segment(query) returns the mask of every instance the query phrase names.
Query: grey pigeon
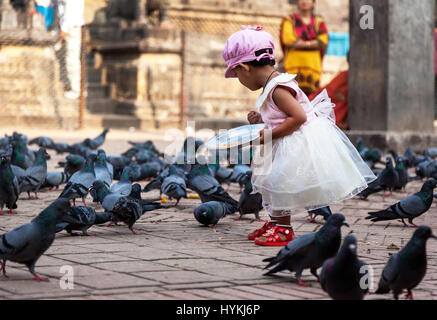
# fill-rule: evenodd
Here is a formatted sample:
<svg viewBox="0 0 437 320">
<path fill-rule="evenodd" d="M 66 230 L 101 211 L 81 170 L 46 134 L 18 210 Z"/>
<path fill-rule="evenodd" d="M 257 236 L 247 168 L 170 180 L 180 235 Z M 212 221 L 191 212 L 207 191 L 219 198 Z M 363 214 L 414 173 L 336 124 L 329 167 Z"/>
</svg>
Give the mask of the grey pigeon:
<svg viewBox="0 0 437 320">
<path fill-rule="evenodd" d="M 35 271 L 35 264 L 40 257 L 51 245 L 55 239 L 56 227 L 56 223 L 63 219 L 76 222 L 66 214 L 71 206 L 67 199 L 58 198 L 29 223 L 20 226 L 2 235 L 0 241 L 0 256 L 3 275 L 6 276 L 6 261 L 10 261 L 27 265 L 30 272 L 34 277 L 34 280 L 43 281 L 48 280 L 38 276 Z"/>
<path fill-rule="evenodd" d="M 198 206 L 194 210 L 194 215 L 197 221 L 202 224 L 206 226 L 212 225 L 213 228 L 215 228 L 220 219 L 224 217 L 227 213 L 233 213 L 233 207 L 230 205 L 223 202 L 213 201 L 205 202 Z"/>
<path fill-rule="evenodd" d="M 265 269 L 276 266 L 264 275 L 270 275 L 283 270 L 295 271 L 298 284 L 302 286 L 307 286 L 301 281 L 301 276 L 304 269 L 310 269 L 311 273 L 319 279 L 317 273 L 317 269 L 323 265 L 324 261 L 336 255 L 341 243 L 341 225 L 349 226 L 345 221 L 345 217 L 341 214 L 336 213 L 330 216 L 324 225 L 317 233 L 305 234 L 293 240 L 280 250 L 277 256 L 262 260 L 265 262 L 269 262 Z"/>
<path fill-rule="evenodd" d="M 111 212 L 119 199 L 126 196 L 130 196 L 132 189 L 132 185 L 129 179 L 129 171 L 126 167 L 124 171 L 120 181 L 112 185 L 110 189 L 101 181 L 97 180 L 94 182 L 90 191 L 94 202 L 97 202 L 101 203 L 105 211 Z"/>
<path fill-rule="evenodd" d="M 67 173 L 56 171 L 49 171 L 51 172 L 47 172 L 45 180 L 42 186 L 40 187 L 45 188 L 54 188 L 58 191 L 59 186 L 67 183 L 69 179 L 69 175 Z"/>
<path fill-rule="evenodd" d="M 416 160 L 417 155 L 416 154 L 412 149 L 410 145 L 406 150 L 404 154 L 404 158 L 405 157 L 407 161 L 406 162 L 407 167 L 410 168 L 415 166 Z"/>
<path fill-rule="evenodd" d="M 9 210 L 9 214 L 14 214 L 13 209 L 18 208 L 16 203 L 20 192 L 19 187 L 18 179 L 14 174 L 11 168 L 11 156 L 10 152 L 0 154 L 0 215 L 3 215 L 3 208 L 5 204 Z"/>
<path fill-rule="evenodd" d="M 43 136 L 40 136 L 29 141 L 29 145 L 35 144 L 39 146 L 40 147 L 47 148 L 51 148 L 49 147 L 53 146 L 54 142 L 51 138 Z"/>
<path fill-rule="evenodd" d="M 157 189 L 161 189 L 162 184 L 165 178 L 169 176 L 169 168 L 167 168 L 164 170 L 156 177 L 146 185 L 142 191 L 144 192 L 148 192 Z"/>
<path fill-rule="evenodd" d="M 386 157 L 386 167 L 381 173 L 378 178 L 379 180 L 379 184 L 382 188 L 384 191 L 383 197 L 385 197 L 386 191 L 388 188 L 391 196 L 395 187 L 398 183 L 399 177 L 398 172 L 394 169 L 393 164 L 391 157 Z"/>
<path fill-rule="evenodd" d="M 408 219 L 409 223 L 413 226 L 418 227 L 412 221 L 430 209 L 433 199 L 433 191 L 437 185 L 437 180 L 431 178 L 424 183 L 420 191 L 403 199 L 386 209 L 376 212 L 370 212 L 366 219 L 371 219 L 372 222 L 401 219 L 404 225 L 407 226 L 404 219 Z"/>
<path fill-rule="evenodd" d="M 363 276 L 370 270 L 366 269 L 368 265 L 357 258 L 357 241 L 354 235 L 349 235 L 344 240 L 343 244 L 336 257 L 332 257 L 324 262 L 320 275 L 320 283 L 323 290 L 328 293 L 331 298 L 335 300 L 363 300 L 364 296 L 368 292 L 368 288 L 362 280 Z"/>
<path fill-rule="evenodd" d="M 426 273 L 427 268 L 426 243 L 429 238 L 437 239 L 437 237 L 432 234 L 432 230 L 426 226 L 420 226 L 414 233 L 412 237 L 405 247 L 391 256 L 383 270 L 376 294 L 384 294 L 392 291 L 395 299 L 398 300 L 398 298 L 404 289 L 408 291 L 406 298 L 412 300 L 413 300 L 413 295 L 412 290 L 419 285 Z"/>
<path fill-rule="evenodd" d="M 75 199 L 80 197 L 86 207 L 85 199 L 88 194 L 90 188 L 95 180 L 95 175 L 93 163 L 96 155 L 90 155 L 87 159 L 85 164 L 83 168 L 72 175 L 60 196 L 62 198 L 72 199 L 75 205 Z"/>
<path fill-rule="evenodd" d="M 197 193 L 198 193 L 202 202 L 203 203 L 211 201 L 215 201 L 224 202 L 229 204 L 234 207 L 234 213 L 238 208 L 238 202 L 231 197 L 223 188 L 220 184 L 211 174 L 207 165 L 205 164 L 196 163 L 192 167 L 191 171 L 187 175 L 188 180 L 187 183 L 188 187 Z"/>
<path fill-rule="evenodd" d="M 47 154 L 44 148 L 42 148 L 36 153 L 36 158 L 32 166 L 26 169 L 24 175 L 20 180 L 20 192 L 27 192 L 30 200 L 30 192 L 34 192 L 37 200 L 38 198 L 38 192 L 45 180 L 47 173 L 47 157 L 46 159 Z"/>
<path fill-rule="evenodd" d="M 187 196 L 186 188 L 185 176 L 181 176 L 174 165 L 169 166 L 169 175 L 166 177 L 164 179 L 161 186 L 161 194 L 163 193 L 169 197 L 170 199 L 174 198 L 177 200 L 176 204 L 177 206 L 181 198 L 186 198 Z"/>
<path fill-rule="evenodd" d="M 97 157 L 94 162 L 94 170 L 96 178 L 96 180 L 99 180 L 103 182 L 108 188 L 111 186 L 112 182 L 111 174 L 107 166 L 106 159 L 106 157 L 104 153 L 101 152 L 97 154 Z"/>
<path fill-rule="evenodd" d="M 308 211 L 309 217 L 308 222 L 312 223 L 316 221 L 315 220 L 316 216 L 322 216 L 325 221 L 329 218 L 332 214 L 331 210 L 329 206 L 325 206 L 327 207 L 324 207 Z"/>
<path fill-rule="evenodd" d="M 416 176 L 417 176 L 422 179 L 431 177 L 435 171 L 435 167 L 434 162 L 430 157 L 426 157 L 426 159 L 425 159 L 416 165 L 415 170 Z"/>
<path fill-rule="evenodd" d="M 82 143 L 82 145 L 93 150 L 95 150 L 99 148 L 105 141 L 106 135 L 109 131 L 109 129 L 105 128 L 103 132 L 100 135 L 93 139 L 85 139 Z"/>
<path fill-rule="evenodd" d="M 253 188 L 251 181 L 251 173 L 246 176 L 246 180 L 244 180 L 245 186 L 244 190 L 240 196 L 239 201 L 238 210 L 240 214 L 239 218 L 236 220 L 241 220 L 243 215 L 248 214 L 254 214 L 256 219 L 261 222 L 264 222 L 260 218 L 259 213 L 263 208 L 262 194 L 258 193 L 252 194 Z"/>
<path fill-rule="evenodd" d="M 23 169 L 26 169 L 30 167 L 33 163 L 35 159 L 33 152 L 30 152 L 27 147 L 25 143 L 21 140 L 16 140 L 12 141 L 13 150 L 12 154 L 11 163 L 20 167 Z"/>
<path fill-rule="evenodd" d="M 69 152 L 70 148 L 70 145 L 66 143 L 54 143 L 50 148 L 55 150 L 57 154 L 60 154 Z"/>
<path fill-rule="evenodd" d="M 110 175 L 111 180 L 115 179 L 114 178 L 114 169 L 112 164 L 108 161 L 105 151 L 101 149 L 100 148 L 97 152 L 97 156 L 98 158 L 101 157 L 103 158 Z"/>
<path fill-rule="evenodd" d="M 232 174 L 233 176 L 233 171 L 227 168 L 222 166 L 218 163 L 214 163 L 212 164 L 208 164 L 210 170 L 212 175 L 215 177 L 220 184 L 227 184 L 229 189 L 230 184 L 232 181 L 231 180 Z"/>
</svg>

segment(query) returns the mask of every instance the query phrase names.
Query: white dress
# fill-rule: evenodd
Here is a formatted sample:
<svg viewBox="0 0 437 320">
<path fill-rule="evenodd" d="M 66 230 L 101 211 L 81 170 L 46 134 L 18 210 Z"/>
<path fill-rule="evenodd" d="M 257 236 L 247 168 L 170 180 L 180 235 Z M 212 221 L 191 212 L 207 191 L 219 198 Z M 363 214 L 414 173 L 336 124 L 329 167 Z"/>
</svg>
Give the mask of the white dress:
<svg viewBox="0 0 437 320">
<path fill-rule="evenodd" d="M 279 85 L 293 89 L 296 93 L 296 99 L 305 110 L 307 117 L 307 122 L 291 135 L 274 140 L 272 144 L 256 147 L 252 167 L 253 174 L 252 179 L 253 193 L 260 192 L 263 197 L 264 208 L 272 215 L 273 211 L 288 211 L 300 208 L 314 209 L 337 203 L 355 196 L 366 188 L 376 177 L 360 156 L 358 152 L 346 136 L 335 124 L 335 115 L 333 111 L 333 105 L 325 90 L 311 102 L 294 79 L 296 75 L 282 74 L 269 82 L 262 95 L 258 98 L 257 106 L 268 129 L 272 129 L 284 121 L 287 115 L 278 108 L 273 101 L 272 94 L 275 88 Z"/>
</svg>

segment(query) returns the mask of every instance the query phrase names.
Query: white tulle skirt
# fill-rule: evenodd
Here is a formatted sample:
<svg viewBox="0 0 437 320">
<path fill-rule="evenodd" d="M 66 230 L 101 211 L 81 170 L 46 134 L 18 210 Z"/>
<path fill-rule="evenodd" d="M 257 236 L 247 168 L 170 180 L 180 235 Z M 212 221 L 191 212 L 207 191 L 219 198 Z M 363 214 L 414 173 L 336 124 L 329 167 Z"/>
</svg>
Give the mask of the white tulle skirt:
<svg viewBox="0 0 437 320">
<path fill-rule="evenodd" d="M 314 209 L 337 203 L 354 196 L 367 188 L 368 184 L 377 178 L 364 162 L 355 148 L 344 133 L 334 124 L 325 117 L 316 117 L 292 134 L 273 141 L 270 151 L 268 145 L 256 147 L 252 167 L 253 173 L 252 177 L 253 193 L 258 192 L 262 194 L 264 206 L 270 214 L 274 211 L 288 211 L 301 208 Z"/>
</svg>

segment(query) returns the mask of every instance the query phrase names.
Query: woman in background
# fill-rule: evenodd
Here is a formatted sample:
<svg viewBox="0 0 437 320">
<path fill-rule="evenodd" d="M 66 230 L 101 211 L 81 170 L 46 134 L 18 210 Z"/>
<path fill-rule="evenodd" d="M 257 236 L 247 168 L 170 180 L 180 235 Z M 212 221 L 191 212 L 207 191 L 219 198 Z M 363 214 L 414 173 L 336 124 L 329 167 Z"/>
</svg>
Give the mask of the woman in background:
<svg viewBox="0 0 437 320">
<path fill-rule="evenodd" d="M 283 65 L 285 72 L 297 75 L 296 79 L 304 93 L 308 95 L 317 91 L 320 86 L 320 79 L 322 71 L 322 61 L 329 39 L 326 24 L 320 16 L 314 14 L 315 0 L 298 0 L 297 4 L 298 12 L 284 18 L 281 24 L 280 37 L 280 42 L 284 55 Z"/>
</svg>

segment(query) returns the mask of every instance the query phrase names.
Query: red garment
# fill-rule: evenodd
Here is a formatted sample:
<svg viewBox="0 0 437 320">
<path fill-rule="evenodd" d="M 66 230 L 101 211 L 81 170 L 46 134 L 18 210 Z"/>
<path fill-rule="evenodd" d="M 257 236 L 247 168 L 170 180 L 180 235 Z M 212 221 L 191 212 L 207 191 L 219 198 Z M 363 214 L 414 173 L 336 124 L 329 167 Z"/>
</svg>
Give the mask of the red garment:
<svg viewBox="0 0 437 320">
<path fill-rule="evenodd" d="M 336 123 L 338 127 L 344 130 L 349 129 L 348 118 L 347 119 L 348 107 L 348 71 L 343 71 L 338 74 L 328 85 L 318 91 L 314 93 L 309 96 L 310 101 L 312 100 L 320 93 L 325 89 L 326 89 L 331 100 L 336 106 L 335 106 L 334 110 L 336 118 Z"/>
</svg>

